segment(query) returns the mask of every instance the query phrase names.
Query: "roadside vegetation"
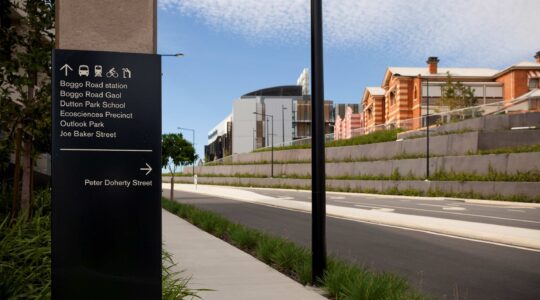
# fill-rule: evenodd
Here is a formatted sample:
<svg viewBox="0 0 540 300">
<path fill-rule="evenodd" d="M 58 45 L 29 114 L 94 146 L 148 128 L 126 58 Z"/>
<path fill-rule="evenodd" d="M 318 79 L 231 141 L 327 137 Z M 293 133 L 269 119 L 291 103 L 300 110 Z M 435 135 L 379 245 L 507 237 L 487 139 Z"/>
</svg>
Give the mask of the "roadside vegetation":
<svg viewBox="0 0 540 300">
<path fill-rule="evenodd" d="M 12 300 L 19 299 L 51 299 L 51 199 L 50 192 L 46 190 L 40 190 L 35 193 L 33 199 L 33 205 L 30 212 L 31 217 L 21 214 L 15 219 L 11 219 L 6 201 L 9 197 L 0 197 L 0 299 Z M 202 290 L 189 289 L 190 278 L 184 276 L 180 273 L 172 271 L 175 264 L 168 253 L 162 251 L 162 279 L 163 299 L 170 300 L 193 299 L 200 298 L 196 293 Z"/>
<path fill-rule="evenodd" d="M 474 132 L 475 130 L 467 128 L 462 129 L 445 131 L 438 131 L 430 132 L 430 137 L 441 136 L 446 135 L 457 134 L 461 134 L 470 132 Z M 427 137 L 427 133 L 420 133 L 412 135 L 406 137 L 405 139 L 414 139 L 423 138 Z"/>
<path fill-rule="evenodd" d="M 482 174 L 462 172 L 447 171 L 437 171 L 428 178 L 433 181 L 460 181 L 458 182 L 474 181 L 531 182 L 536 182 L 540 181 L 540 171 L 518 171 L 513 174 L 498 172 L 490 167 L 487 174 Z M 378 175 L 367 174 L 355 175 L 333 176 L 327 176 L 326 180 L 392 180 L 397 181 L 401 180 L 406 181 L 423 180 L 426 178 L 421 176 L 416 176 L 411 173 L 401 174 L 398 169 L 395 169 L 390 175 L 376 174 Z M 270 176 L 261 174 L 240 173 L 228 174 L 206 174 L 196 174 L 200 177 L 235 178 L 270 178 Z M 311 175 L 287 174 L 278 174 L 273 178 L 290 179 L 311 179 Z M 178 177 L 191 177 L 191 174 L 179 174 Z"/>
<path fill-rule="evenodd" d="M 351 139 L 330 141 L 326 142 L 325 147 L 338 147 L 360 145 L 378 143 L 393 141 L 397 140 L 397 133 L 404 131 L 401 129 L 392 129 L 390 130 L 381 130 L 377 131 L 364 135 L 353 137 Z M 288 150 L 295 149 L 307 149 L 312 147 L 310 143 L 305 144 L 293 145 L 290 146 L 274 147 L 274 151 Z M 267 148 L 256 149 L 254 152 L 258 152 L 271 151 L 271 148 Z"/>
<path fill-rule="evenodd" d="M 260 231 L 248 228 L 240 224 L 230 222 L 225 218 L 217 214 L 199 209 L 191 205 L 182 204 L 165 199 L 162 199 L 162 207 L 209 233 L 249 253 L 269 265 L 304 285 L 309 284 L 311 277 L 311 256 L 310 251 L 283 238 L 275 237 Z M 357 300 L 380 299 L 429 299 L 428 297 L 413 290 L 403 278 L 389 273 L 380 273 L 371 271 L 366 268 L 347 263 L 335 257 L 328 257 L 328 267 L 322 280 L 315 285 L 324 289 L 332 299 L 353 299 Z"/>
<path fill-rule="evenodd" d="M 481 155 L 496 154 L 517 153 L 536 152 L 540 152 L 540 144 L 535 144 L 537 145 L 528 145 L 513 147 L 508 147 L 489 150 L 480 150 L 475 153 L 468 153 L 468 155 Z"/>
</svg>

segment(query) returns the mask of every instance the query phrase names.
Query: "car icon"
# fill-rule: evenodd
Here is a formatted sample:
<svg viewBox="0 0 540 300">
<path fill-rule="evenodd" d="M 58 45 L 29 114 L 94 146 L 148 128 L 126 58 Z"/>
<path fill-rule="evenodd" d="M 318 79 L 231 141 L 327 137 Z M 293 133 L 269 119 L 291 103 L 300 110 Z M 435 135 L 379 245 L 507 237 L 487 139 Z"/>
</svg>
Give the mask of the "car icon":
<svg viewBox="0 0 540 300">
<path fill-rule="evenodd" d="M 78 72 L 79 76 L 86 76 L 88 77 L 90 73 L 88 65 L 80 65 L 79 68 Z"/>
</svg>

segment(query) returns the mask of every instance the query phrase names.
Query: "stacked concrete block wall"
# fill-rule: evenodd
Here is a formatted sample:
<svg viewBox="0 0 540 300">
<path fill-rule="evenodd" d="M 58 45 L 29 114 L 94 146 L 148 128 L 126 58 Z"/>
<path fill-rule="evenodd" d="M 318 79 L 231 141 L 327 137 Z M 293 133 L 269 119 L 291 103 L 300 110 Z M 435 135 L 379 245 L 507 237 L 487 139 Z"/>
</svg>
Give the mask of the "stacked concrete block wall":
<svg viewBox="0 0 540 300">
<path fill-rule="evenodd" d="M 450 173 L 450 172 L 482 175 L 486 175 L 492 172 L 513 175 L 523 172 L 540 172 L 540 151 L 530 153 L 520 153 L 480 155 L 433 157 L 429 159 L 431 174 L 442 172 Z M 397 171 L 402 176 L 412 176 L 416 178 L 425 178 L 427 158 L 419 158 L 415 159 L 387 160 L 360 162 L 326 163 L 326 176 L 331 178 L 353 176 L 390 176 Z M 218 176 L 251 175 L 255 177 L 271 177 L 271 164 L 247 164 L 245 165 L 221 165 L 196 167 L 196 173 L 210 176 L 213 175 Z M 274 164 L 274 177 L 302 177 L 311 176 L 311 163 L 290 163 L 288 164 Z M 191 168 L 185 172 L 191 174 Z"/>
<path fill-rule="evenodd" d="M 390 178 L 398 172 L 401 176 L 421 179 L 426 176 L 426 158 L 394 159 L 404 155 L 424 156 L 426 152 L 426 137 L 414 138 L 410 137 L 404 140 L 374 144 L 326 148 L 326 166 L 327 184 L 330 189 L 346 191 L 377 191 L 383 193 L 388 190 L 414 190 L 423 192 L 436 191 L 455 193 L 473 193 L 488 197 L 496 195 L 504 196 L 523 195 L 537 200 L 540 196 L 540 182 L 436 181 L 410 180 L 353 180 L 346 177 L 384 176 Z M 503 115 L 474 119 L 439 127 L 440 133 L 445 133 L 467 129 L 473 131 L 456 134 L 439 135 L 430 137 L 430 171 L 432 175 L 438 172 L 486 175 L 492 172 L 514 176 L 520 172 L 540 172 L 540 152 L 481 155 L 469 155 L 482 150 L 540 144 L 540 113 L 528 113 L 517 115 Z M 271 173 L 271 152 L 247 153 L 230 157 L 225 161 L 230 164 L 202 166 L 196 168 L 197 173 L 206 177 L 199 177 L 199 183 L 251 186 L 310 188 L 311 179 L 297 179 L 311 177 L 311 149 L 296 149 L 274 152 L 273 178 L 269 178 Z M 520 130 L 509 130 L 511 127 L 536 126 L 536 129 Z M 179 177 L 177 181 L 192 182 L 192 177 Z M 191 173 L 191 168 L 186 168 L 185 173 Z M 238 177 L 239 173 L 246 176 Z"/>
<path fill-rule="evenodd" d="M 435 136 L 430 138 L 430 154 L 440 156 L 446 156 L 465 155 L 469 153 L 474 153 L 480 150 L 489 150 L 504 147 L 510 147 L 540 144 L 540 130 L 524 130 L 522 131 L 499 131 L 491 132 L 487 131 L 473 132 Z M 407 140 L 372 144 L 340 147 L 330 147 L 326 148 L 326 157 L 327 161 L 374 159 L 390 159 L 396 156 L 405 154 L 412 155 L 420 155 L 426 153 L 426 138 L 405 139 Z M 293 150 L 274 151 L 274 162 L 309 162 L 311 159 L 311 149 L 295 149 Z M 228 163 L 240 163 L 245 164 L 257 162 L 271 162 L 271 151 L 251 153 L 238 154 L 228 158 L 223 162 Z"/>
</svg>

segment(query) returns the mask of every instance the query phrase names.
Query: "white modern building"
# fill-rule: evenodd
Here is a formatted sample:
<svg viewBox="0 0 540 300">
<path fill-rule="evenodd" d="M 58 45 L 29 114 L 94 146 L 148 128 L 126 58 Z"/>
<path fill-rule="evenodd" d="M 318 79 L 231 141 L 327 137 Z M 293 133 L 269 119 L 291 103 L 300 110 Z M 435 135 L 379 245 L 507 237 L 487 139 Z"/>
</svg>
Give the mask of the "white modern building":
<svg viewBox="0 0 540 300">
<path fill-rule="evenodd" d="M 232 118 L 234 126 L 232 142 L 232 154 L 249 152 L 262 147 L 270 147 L 272 143 L 276 146 L 280 145 L 284 142 L 293 140 L 293 120 L 294 108 L 293 103 L 298 99 L 302 99 L 302 86 L 280 86 L 258 90 L 244 95 L 233 102 L 233 109 Z"/>
</svg>

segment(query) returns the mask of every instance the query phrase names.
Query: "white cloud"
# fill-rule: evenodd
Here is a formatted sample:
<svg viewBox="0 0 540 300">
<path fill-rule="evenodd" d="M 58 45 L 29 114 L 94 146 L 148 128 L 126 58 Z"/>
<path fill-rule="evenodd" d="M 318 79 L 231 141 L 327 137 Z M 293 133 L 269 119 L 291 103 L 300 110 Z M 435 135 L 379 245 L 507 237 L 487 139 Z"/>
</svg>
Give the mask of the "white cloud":
<svg viewBox="0 0 540 300">
<path fill-rule="evenodd" d="M 340 48 L 369 48 L 415 59 L 424 59 L 428 56 L 433 55 L 444 58 L 445 63 L 482 66 L 486 65 L 503 66 L 513 63 L 518 59 L 530 59 L 533 54 L 540 49 L 540 36 L 537 32 L 540 7 L 540 0 L 454 0 L 450 1 L 432 0 L 419 0 L 415 1 L 399 0 L 324 0 L 324 6 L 325 42 L 327 47 Z M 234 32 L 254 41 L 290 43 L 295 41 L 306 42 L 309 38 L 309 0 L 159 0 L 160 8 L 166 10 L 177 10 L 183 14 L 196 16 L 216 29 Z"/>
</svg>

